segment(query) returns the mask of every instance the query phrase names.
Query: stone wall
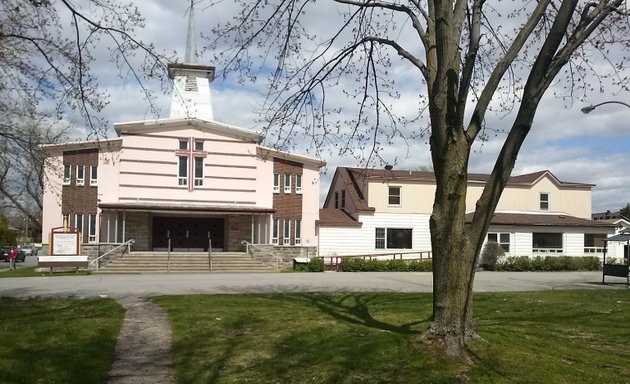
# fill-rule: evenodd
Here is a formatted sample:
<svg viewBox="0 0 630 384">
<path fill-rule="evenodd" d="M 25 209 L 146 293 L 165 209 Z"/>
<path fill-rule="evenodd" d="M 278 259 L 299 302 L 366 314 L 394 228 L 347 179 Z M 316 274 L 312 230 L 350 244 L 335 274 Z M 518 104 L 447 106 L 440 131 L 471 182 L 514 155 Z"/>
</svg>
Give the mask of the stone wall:
<svg viewBox="0 0 630 384">
<path fill-rule="evenodd" d="M 252 220 L 251 216 L 243 215 L 236 216 L 229 216 L 225 230 L 226 230 L 226 250 L 234 252 L 235 251 L 239 252 L 245 250 L 245 246 L 240 243 L 244 240 L 249 241 L 251 238 L 251 225 Z"/>
<path fill-rule="evenodd" d="M 91 262 L 99 256 L 104 254 L 112 250 L 121 244 L 115 243 L 98 243 L 100 244 L 91 243 L 89 244 L 83 244 L 81 247 L 81 254 L 84 256 L 88 256 L 88 260 Z M 123 247 L 118 250 L 102 258 L 100 262 L 100 266 L 104 266 L 108 264 L 111 260 L 119 257 L 128 251 L 126 247 Z"/>
<path fill-rule="evenodd" d="M 125 239 L 134 239 L 135 243 L 132 250 L 139 251 L 148 251 L 152 250 L 152 246 L 151 242 L 152 238 L 152 218 L 150 213 L 146 212 L 127 212 L 126 215 L 125 232 L 126 230 Z"/>
<path fill-rule="evenodd" d="M 278 262 L 279 267 L 292 268 L 293 258 L 298 257 L 304 258 L 308 257 L 312 258 L 317 256 L 317 248 L 314 246 L 306 247 L 308 246 L 283 246 L 260 244 L 250 244 L 249 249 L 249 254 L 256 259 L 258 259 L 270 265 L 274 265 Z M 283 262 L 279 262 L 276 258 L 280 258 Z"/>
</svg>

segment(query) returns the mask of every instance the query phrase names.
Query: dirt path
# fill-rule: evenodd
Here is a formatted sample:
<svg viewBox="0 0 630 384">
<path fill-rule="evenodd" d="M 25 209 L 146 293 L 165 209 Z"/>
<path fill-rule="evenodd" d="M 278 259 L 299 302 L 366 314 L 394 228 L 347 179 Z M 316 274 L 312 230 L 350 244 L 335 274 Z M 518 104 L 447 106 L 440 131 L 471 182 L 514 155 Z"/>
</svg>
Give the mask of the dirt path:
<svg viewBox="0 0 630 384">
<path fill-rule="evenodd" d="M 162 384 L 170 384 L 175 382 L 172 370 L 171 337 L 171 330 L 166 311 L 158 306 L 139 297 L 126 297 L 118 300 L 125 309 L 126 313 L 122 328 L 116 343 L 114 361 L 108 374 L 107 384 L 137 384 L 141 383 Z"/>
</svg>

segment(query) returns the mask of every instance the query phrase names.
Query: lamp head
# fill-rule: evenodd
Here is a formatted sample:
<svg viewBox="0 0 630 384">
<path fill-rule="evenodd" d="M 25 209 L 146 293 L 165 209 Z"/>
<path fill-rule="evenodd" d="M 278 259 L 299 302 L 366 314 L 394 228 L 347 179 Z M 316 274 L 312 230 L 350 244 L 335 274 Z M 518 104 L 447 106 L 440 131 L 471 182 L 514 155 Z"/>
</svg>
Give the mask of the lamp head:
<svg viewBox="0 0 630 384">
<path fill-rule="evenodd" d="M 585 114 L 587 114 L 593 111 L 596 107 L 592 105 L 589 106 L 581 108 L 581 112 Z"/>
</svg>

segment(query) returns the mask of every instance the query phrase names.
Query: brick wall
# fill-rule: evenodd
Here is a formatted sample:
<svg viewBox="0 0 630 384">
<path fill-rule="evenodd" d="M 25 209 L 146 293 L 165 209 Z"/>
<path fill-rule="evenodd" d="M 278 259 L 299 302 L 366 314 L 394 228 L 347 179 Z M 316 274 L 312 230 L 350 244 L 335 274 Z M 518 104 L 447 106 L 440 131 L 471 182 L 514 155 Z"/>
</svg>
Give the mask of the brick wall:
<svg viewBox="0 0 630 384">
<path fill-rule="evenodd" d="M 68 224 L 76 228 L 78 223 L 75 223 L 76 214 L 83 214 L 83 220 L 82 243 L 88 243 L 88 214 L 97 214 L 98 186 L 89 186 L 90 182 L 89 167 L 93 165 L 98 165 L 98 148 L 90 149 L 64 152 L 63 161 L 63 165 L 70 165 L 70 185 L 64 185 L 62 188 L 62 214 L 70 216 Z M 77 165 L 84 165 L 84 186 L 77 185 Z"/>
<path fill-rule="evenodd" d="M 274 174 L 279 174 L 280 180 L 279 189 L 279 193 L 274 193 L 273 198 L 273 208 L 275 209 L 274 218 L 281 221 L 290 220 L 291 224 L 289 237 L 291 246 L 295 244 L 294 233 L 295 235 L 294 220 L 302 218 L 302 194 L 296 193 L 296 179 L 295 175 L 303 175 L 303 164 L 278 158 L 274 158 Z M 291 193 L 284 193 L 285 177 L 283 177 L 287 174 L 291 175 Z M 284 226 L 280 222 L 278 234 L 281 239 L 287 237 L 284 233 Z"/>
</svg>

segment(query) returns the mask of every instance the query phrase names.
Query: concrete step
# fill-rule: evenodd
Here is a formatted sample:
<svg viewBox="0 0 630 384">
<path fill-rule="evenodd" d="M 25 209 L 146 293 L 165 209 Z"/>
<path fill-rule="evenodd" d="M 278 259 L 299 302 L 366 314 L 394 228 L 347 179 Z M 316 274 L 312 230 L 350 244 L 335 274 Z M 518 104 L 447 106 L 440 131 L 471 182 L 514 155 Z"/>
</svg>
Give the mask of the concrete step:
<svg viewBox="0 0 630 384">
<path fill-rule="evenodd" d="M 212 272 L 209 267 L 209 260 L 207 252 L 170 252 L 170 262 L 168 253 L 162 252 L 134 252 L 121 258 L 116 259 L 106 266 L 99 269 L 98 273 L 163 273 L 170 272 L 193 273 L 224 272 L 275 272 L 274 268 L 250 257 L 246 253 L 236 252 L 213 252 L 212 257 Z"/>
</svg>

